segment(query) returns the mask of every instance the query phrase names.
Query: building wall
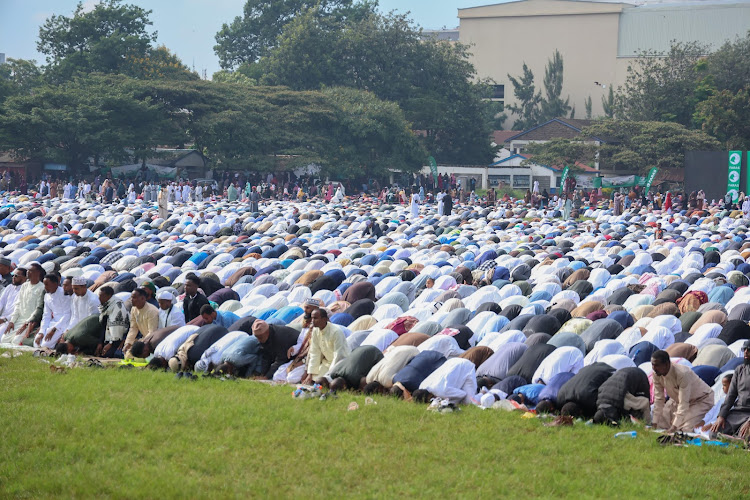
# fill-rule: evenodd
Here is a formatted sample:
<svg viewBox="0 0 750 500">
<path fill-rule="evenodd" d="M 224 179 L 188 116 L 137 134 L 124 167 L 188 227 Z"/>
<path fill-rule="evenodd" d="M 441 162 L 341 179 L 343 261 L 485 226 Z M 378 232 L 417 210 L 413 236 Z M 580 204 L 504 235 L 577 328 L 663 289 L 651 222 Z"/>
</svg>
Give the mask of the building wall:
<svg viewBox="0 0 750 500">
<path fill-rule="evenodd" d="M 714 50 L 725 41 L 744 36 L 750 26 L 750 2 L 717 0 L 679 4 L 666 4 L 635 6 L 631 4 L 558 0 L 523 0 L 515 2 L 459 10 L 461 42 L 471 45 L 472 59 L 479 78 L 490 78 L 500 85 L 504 85 L 505 105 L 517 103 L 508 76 L 520 77 L 524 61 L 533 72 L 537 89 L 543 91 L 544 69 L 555 49 L 560 50 L 564 63 L 564 78 L 563 97 L 570 96 L 570 104 L 575 106 L 577 118 L 585 118 L 585 101 L 590 95 L 594 117 L 603 115 L 602 98 L 607 96 L 610 86 L 617 87 L 625 82 L 628 66 L 635 62 L 635 56 L 642 50 L 668 51 L 671 40 L 684 41 L 696 40 L 710 44 Z M 506 129 L 512 125 L 512 118 L 505 123 Z"/>
<path fill-rule="evenodd" d="M 609 91 L 593 83 L 617 82 L 617 40 L 619 12 L 594 14 L 552 15 L 461 19 L 461 41 L 472 45 L 473 61 L 480 77 L 488 77 L 505 86 L 505 105 L 515 103 L 512 86 L 506 75 L 521 76 L 524 61 L 534 73 L 537 89 L 542 89 L 545 68 L 555 49 L 560 50 L 564 63 L 564 79 L 563 96 L 570 95 L 570 104 L 576 107 L 576 117 L 585 118 L 585 101 L 588 96 L 592 97 L 594 115 L 602 113 L 601 98 Z M 522 3 L 544 2 L 546 0 L 528 0 Z"/>
</svg>

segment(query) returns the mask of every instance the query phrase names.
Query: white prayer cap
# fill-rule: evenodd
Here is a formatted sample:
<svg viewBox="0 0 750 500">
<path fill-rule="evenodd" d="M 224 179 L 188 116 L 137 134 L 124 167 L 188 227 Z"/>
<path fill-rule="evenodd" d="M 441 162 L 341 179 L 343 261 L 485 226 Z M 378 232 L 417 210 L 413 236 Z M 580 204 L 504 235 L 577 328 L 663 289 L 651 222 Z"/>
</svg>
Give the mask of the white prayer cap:
<svg viewBox="0 0 750 500">
<path fill-rule="evenodd" d="M 88 284 L 88 280 L 86 278 L 82 277 L 74 277 L 72 280 L 72 285 L 75 286 L 85 286 Z"/>
<path fill-rule="evenodd" d="M 174 299 L 174 295 L 168 290 L 161 290 L 157 295 L 157 299 L 160 300 L 172 300 Z"/>
</svg>

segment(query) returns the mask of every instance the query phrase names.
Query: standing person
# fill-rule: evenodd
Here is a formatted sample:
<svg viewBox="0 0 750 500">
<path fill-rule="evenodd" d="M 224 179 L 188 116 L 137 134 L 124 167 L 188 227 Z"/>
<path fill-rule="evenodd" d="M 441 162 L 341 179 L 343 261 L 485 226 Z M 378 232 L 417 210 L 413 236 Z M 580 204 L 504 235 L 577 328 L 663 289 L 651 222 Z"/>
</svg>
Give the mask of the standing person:
<svg viewBox="0 0 750 500">
<path fill-rule="evenodd" d="M 166 184 L 162 184 L 162 186 L 158 196 L 159 217 L 165 220 L 169 219 L 168 204 L 168 195 L 167 188 Z"/>
<path fill-rule="evenodd" d="M 615 193 L 614 196 L 614 216 L 618 216 L 622 214 L 622 198 L 620 194 L 621 193 Z"/>
<path fill-rule="evenodd" d="M 663 209 L 667 214 L 671 214 L 672 212 L 672 199 L 671 192 L 667 191 L 664 202 Z"/>
<path fill-rule="evenodd" d="M 234 183 L 230 183 L 227 193 L 228 201 L 230 202 L 234 202 L 237 200 L 238 194 L 236 187 L 235 188 Z"/>
<path fill-rule="evenodd" d="M 438 216 L 443 216 L 444 214 L 445 207 L 444 202 L 444 198 L 445 194 L 442 190 L 438 193 L 437 198 L 437 202 L 438 202 L 437 206 Z"/>
<path fill-rule="evenodd" d="M 260 195 L 255 187 L 254 186 L 251 190 L 250 197 L 250 208 L 252 212 L 257 212 L 259 211 L 259 207 Z"/>
<path fill-rule="evenodd" d="M 443 210 L 445 215 L 449 216 L 452 215 L 453 201 L 452 194 L 450 190 L 448 190 L 445 194 L 442 199 L 443 200 L 444 208 Z"/>
<path fill-rule="evenodd" d="M 413 191 L 411 195 L 410 210 L 410 214 L 412 219 L 418 218 L 419 212 L 419 207 L 420 197 L 416 190 L 413 186 Z"/>
<path fill-rule="evenodd" d="M 714 396 L 710 387 L 698 377 L 691 368 L 671 362 L 670 355 L 666 351 L 660 350 L 652 353 L 651 362 L 654 374 L 653 379 L 653 385 L 654 401 L 652 423 L 658 429 L 667 429 L 668 433 L 679 431 L 691 432 L 697 427 L 703 424 L 704 416 L 712 409 Z M 665 392 L 670 399 L 669 403 L 665 403 Z"/>
</svg>

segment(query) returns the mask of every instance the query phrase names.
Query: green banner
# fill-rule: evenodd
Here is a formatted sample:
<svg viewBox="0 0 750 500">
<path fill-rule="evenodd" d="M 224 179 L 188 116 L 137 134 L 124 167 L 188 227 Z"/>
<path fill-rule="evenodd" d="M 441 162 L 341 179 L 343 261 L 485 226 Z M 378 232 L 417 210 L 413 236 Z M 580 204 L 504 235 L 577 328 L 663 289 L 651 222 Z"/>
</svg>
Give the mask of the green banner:
<svg viewBox="0 0 750 500">
<path fill-rule="evenodd" d="M 739 197 L 742 151 L 729 151 L 728 172 L 728 176 L 727 193 L 732 194 L 732 202 L 735 203 L 738 201 Z"/>
<path fill-rule="evenodd" d="M 570 170 L 568 166 L 567 166 L 563 169 L 559 188 L 560 192 L 560 193 L 564 193 L 565 189 L 565 183 L 569 174 L 569 170 Z"/>
<path fill-rule="evenodd" d="M 646 179 L 645 190 L 645 194 L 648 194 L 656 175 L 658 171 L 658 167 L 654 167 L 652 168 L 651 168 L 648 174 Z"/>
<path fill-rule="evenodd" d="M 433 176 L 434 182 L 433 188 L 438 185 L 437 184 L 437 180 L 438 172 L 436 160 L 435 161 L 434 157 L 430 156 L 428 159 L 430 166 L 431 172 Z"/>
</svg>

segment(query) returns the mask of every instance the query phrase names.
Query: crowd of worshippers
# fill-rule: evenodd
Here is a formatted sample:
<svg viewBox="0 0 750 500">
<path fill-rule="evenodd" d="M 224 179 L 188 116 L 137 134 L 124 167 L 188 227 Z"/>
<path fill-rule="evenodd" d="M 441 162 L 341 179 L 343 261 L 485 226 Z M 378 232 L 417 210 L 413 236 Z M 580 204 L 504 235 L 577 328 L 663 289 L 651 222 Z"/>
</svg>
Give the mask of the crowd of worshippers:
<svg viewBox="0 0 750 500">
<path fill-rule="evenodd" d="M 197 372 L 270 379 L 277 382 L 390 395 L 418 402 L 438 400 L 487 408 L 511 406 L 611 423 L 632 417 L 652 421 L 658 428 L 748 434 L 747 342 L 750 338 L 750 224 L 741 211 L 730 211 L 709 205 L 698 211 L 671 210 L 619 213 L 605 206 L 586 209 L 587 221 L 564 220 L 524 207 L 482 207 L 451 200 L 449 209 L 429 202 L 390 206 L 342 194 L 331 202 L 262 201 L 257 205 L 225 201 L 175 203 L 166 198 L 156 214 L 153 206 L 51 199 L 38 203 L 23 197 L 8 198 L 0 213 L 0 347 L 30 345 L 44 353 L 119 358 L 184 375 Z"/>
<path fill-rule="evenodd" d="M 322 300 L 310 297 L 283 318 L 288 324 L 272 324 L 252 316 L 241 318 L 231 312 L 215 310 L 201 288 L 201 279 L 191 273 L 186 280 L 182 307 L 175 307 L 175 295 L 166 287 L 157 293 L 151 281 L 133 291 L 126 305 L 109 285 L 98 288 L 98 296 L 88 289 L 85 279 L 48 274 L 36 263 L 17 268 L 10 273 L 12 296 L 1 294 L 2 306 L 10 305 L 9 315 L 0 318 L 6 329 L 2 341 L 56 349 L 56 353 L 144 359 L 150 368 L 182 373 L 195 371 L 241 377 L 259 377 L 286 383 L 319 384 L 333 392 L 352 389 L 367 394 L 386 394 L 425 404 L 436 398 L 455 404 L 474 404 L 487 408 L 506 398 L 521 408 L 589 419 L 597 423 L 615 424 L 630 416 L 671 432 L 702 429 L 750 437 L 750 340 L 743 341 L 741 358 L 711 349 L 699 349 L 701 342 L 675 343 L 672 331 L 684 328 L 677 316 L 656 315 L 645 336 L 631 326 L 633 318 L 624 311 L 613 311 L 608 318 L 590 322 L 597 312 L 595 303 L 568 310 L 556 307 L 544 314 L 522 315 L 520 305 L 503 310 L 495 303 L 483 303 L 472 321 L 459 308 L 448 329 L 427 322 L 415 330 L 415 318 L 398 319 L 383 329 L 372 330 L 375 287 L 365 282 L 349 288 L 350 307 L 332 322 Z M 750 337 L 750 326 L 742 320 L 727 321 L 711 313 L 689 325 L 694 339 L 707 336 L 705 325 L 716 331 L 713 321 L 725 322 L 717 337 L 729 340 Z M 497 314 L 502 326 L 471 347 L 479 320 Z M 9 260 L 0 258 L 0 272 L 11 270 Z M 622 344 L 633 344 L 627 356 Z M 560 331 L 565 324 L 571 332 Z"/>
</svg>

